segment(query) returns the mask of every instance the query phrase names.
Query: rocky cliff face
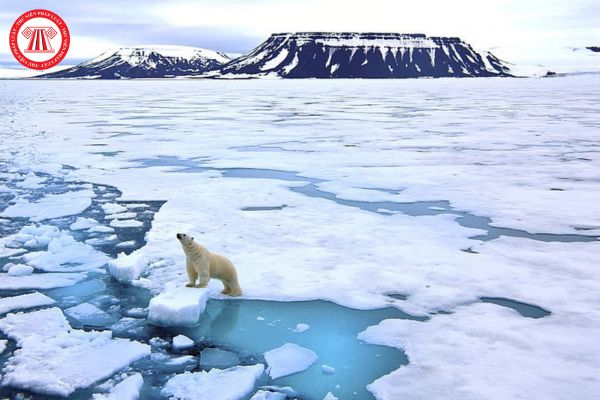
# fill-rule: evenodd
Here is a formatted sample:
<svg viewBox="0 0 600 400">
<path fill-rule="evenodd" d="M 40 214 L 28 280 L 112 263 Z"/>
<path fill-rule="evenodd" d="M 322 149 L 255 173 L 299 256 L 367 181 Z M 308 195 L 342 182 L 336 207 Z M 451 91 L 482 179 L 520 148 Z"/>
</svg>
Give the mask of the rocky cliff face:
<svg viewBox="0 0 600 400">
<path fill-rule="evenodd" d="M 287 78 L 405 78 L 428 77 L 476 77 L 511 76 L 509 67 L 502 61 L 490 53 L 477 51 L 457 37 L 428 37 L 422 34 L 372 33 L 316 33 L 285 33 L 275 34 L 248 54 L 238 58 L 223 66 L 221 74 L 275 75 Z"/>
</svg>

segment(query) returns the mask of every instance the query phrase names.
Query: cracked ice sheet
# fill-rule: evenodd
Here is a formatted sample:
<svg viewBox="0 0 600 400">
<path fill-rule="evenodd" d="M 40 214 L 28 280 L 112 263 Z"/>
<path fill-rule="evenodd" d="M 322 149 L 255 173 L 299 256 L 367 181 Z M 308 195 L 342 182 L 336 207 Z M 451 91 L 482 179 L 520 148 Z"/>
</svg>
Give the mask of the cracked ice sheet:
<svg viewBox="0 0 600 400">
<path fill-rule="evenodd" d="M 92 203 L 92 198 L 96 196 L 92 190 L 79 190 L 77 191 L 72 191 L 60 194 L 49 194 L 34 202 L 30 202 L 25 199 L 18 199 L 15 204 L 10 206 L 3 211 L 0 215 L 2 217 L 15 218 L 13 217 L 28 218 L 33 221 L 40 221 L 55 218 L 79 214 L 89 207 Z"/>
<path fill-rule="evenodd" d="M 512 297 L 548 308 L 578 335 L 599 324 L 596 276 L 597 243 L 546 244 L 523 239 L 503 238 L 474 248 L 481 254 L 468 254 L 458 251 L 478 243 L 465 238 L 474 233 L 445 218 L 382 217 L 289 192 L 288 186 L 301 184 L 278 181 L 222 179 L 219 172 L 171 173 L 180 167 L 127 168 L 141 165 L 133 159 L 172 156 L 187 160 L 202 156 L 196 163 L 218 167 L 245 167 L 293 170 L 305 176 L 331 180 L 327 187 L 346 198 L 366 197 L 365 188 L 405 189 L 398 195 L 372 193 L 395 201 L 447 200 L 456 208 L 492 218 L 495 224 L 536 232 L 575 233 L 574 226 L 600 226 L 598 127 L 598 77 L 576 77 L 547 80 L 510 79 L 366 81 L 297 81 L 207 82 L 128 82 L 131 101 L 122 92 L 106 99 L 115 82 L 71 82 L 74 95 L 98 89 L 104 107 L 91 109 L 88 102 L 74 101 L 61 119 L 47 119 L 47 111 L 61 96 L 50 82 L 35 86 L 35 94 L 46 98 L 33 118 L 39 116 L 49 130 L 34 137 L 16 132 L 0 143 L 3 151 L 28 149 L 28 154 L 15 152 L 14 160 L 28 166 L 44 160 L 48 165 L 67 164 L 79 169 L 67 172 L 71 178 L 116 185 L 126 200 L 169 200 L 157 215 L 145 248 L 155 289 L 170 279 L 185 280 L 183 253 L 173 237 L 176 230 L 192 231 L 209 249 L 229 256 L 239 269 L 241 284 L 249 297 L 290 300 L 329 298 L 343 304 L 367 308 L 392 303 L 408 311 L 450 310 L 484 295 Z M 273 143 L 289 152 L 241 152 L 232 148 Z M 258 213 L 240 212 L 240 206 L 289 204 L 284 210 Z M 19 81 L 8 96 L 24 96 L 35 83 Z M 114 157 L 87 154 L 99 142 L 110 151 L 123 151 Z M 97 120 L 121 124 L 118 136 L 107 137 L 110 127 L 89 124 Z M 15 116 L 27 130 L 31 113 L 15 107 Z M 133 123 L 125 118 L 139 116 L 140 105 L 153 117 Z M 156 106 L 177 98 L 177 113 Z M 384 293 L 409 294 L 408 301 L 390 300 Z M 497 323 L 507 322 L 510 314 L 496 314 Z M 507 352 L 517 354 L 508 341 L 501 344 Z M 520 368 L 506 367 L 518 375 Z M 549 388 L 562 383 L 546 382 Z"/>
<path fill-rule="evenodd" d="M 5 365 L 2 384 L 45 394 L 66 397 L 78 389 L 87 387 L 127 366 L 133 362 L 150 354 L 150 346 L 126 339 L 113 339 L 110 331 L 85 331 L 72 329 L 60 309 L 52 308 L 28 313 L 10 314 L 0 320 L 0 329 L 10 337 L 16 340 L 19 347 Z"/>
</svg>

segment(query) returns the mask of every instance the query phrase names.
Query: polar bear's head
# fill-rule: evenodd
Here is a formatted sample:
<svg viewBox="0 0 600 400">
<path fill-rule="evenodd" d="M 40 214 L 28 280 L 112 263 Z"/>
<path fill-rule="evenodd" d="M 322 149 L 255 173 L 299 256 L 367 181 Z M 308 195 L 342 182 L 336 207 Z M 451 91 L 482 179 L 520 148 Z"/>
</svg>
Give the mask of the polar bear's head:
<svg viewBox="0 0 600 400">
<path fill-rule="evenodd" d="M 181 242 L 182 245 L 187 246 L 191 245 L 194 241 L 194 238 L 184 233 L 177 233 L 176 235 L 177 239 Z"/>
</svg>

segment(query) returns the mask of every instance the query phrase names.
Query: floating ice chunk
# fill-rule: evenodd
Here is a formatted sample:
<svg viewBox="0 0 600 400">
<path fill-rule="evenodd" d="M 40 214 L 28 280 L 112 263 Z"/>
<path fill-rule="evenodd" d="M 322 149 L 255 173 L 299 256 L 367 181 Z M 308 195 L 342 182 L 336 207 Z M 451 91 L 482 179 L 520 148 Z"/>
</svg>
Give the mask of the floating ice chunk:
<svg viewBox="0 0 600 400">
<path fill-rule="evenodd" d="M 182 400 L 194 400 L 202 398 L 214 400 L 232 400 L 241 399 L 248 395 L 253 389 L 256 381 L 262 374 L 265 367 L 261 364 L 251 366 L 240 366 L 224 370 L 217 369 L 213 369 L 208 372 L 203 371 L 194 373 L 188 372 L 176 375 L 167 382 L 161 393 L 166 397 Z"/>
<path fill-rule="evenodd" d="M 108 262 L 109 271 L 112 276 L 119 281 L 124 283 L 128 283 L 139 278 L 143 274 L 147 267 L 147 263 L 145 257 L 140 252 L 136 252 L 126 256 L 124 253 L 119 254 L 117 258 Z"/>
<path fill-rule="evenodd" d="M 71 272 L 84 271 L 99 268 L 105 265 L 109 258 L 103 253 L 86 244 L 77 241 L 70 235 L 62 232 L 59 236 L 53 237 L 48 244 L 48 250 L 29 253 L 23 256 L 23 259 L 36 268 L 44 271 L 61 272 Z"/>
<path fill-rule="evenodd" d="M 0 320 L 0 330 L 4 331 L 8 337 L 16 340 L 18 346 L 22 346 L 23 341 L 30 336 L 35 336 L 42 339 L 54 337 L 61 333 L 69 331 L 71 327 L 59 308 L 53 308 L 45 309 L 28 313 L 21 312 L 8 314 L 7 316 Z"/>
<path fill-rule="evenodd" d="M 14 387 L 28 390 L 49 395 L 68 396 L 77 389 L 87 387 L 98 381 L 107 377 L 150 353 L 150 346 L 125 339 L 112 339 L 110 331 L 99 332 L 95 331 L 86 332 L 79 330 L 71 330 L 43 340 L 37 335 L 24 338 L 21 343 L 22 348 L 16 351 L 5 365 L 3 384 Z"/>
<path fill-rule="evenodd" d="M 113 214 L 125 212 L 127 211 L 127 208 L 115 203 L 106 203 L 101 206 L 105 213 L 106 214 Z"/>
<path fill-rule="evenodd" d="M 11 276 L 25 276 L 33 274 L 34 268 L 28 265 L 22 264 L 16 264 L 11 266 L 8 270 L 8 274 Z"/>
<path fill-rule="evenodd" d="M 240 360 L 236 353 L 214 348 L 205 348 L 200 354 L 200 366 L 207 369 L 214 368 L 226 368 L 234 366 L 239 364 Z"/>
<path fill-rule="evenodd" d="M 88 229 L 87 232 L 92 233 L 111 233 L 115 231 L 115 229 L 111 227 L 103 225 L 98 225 Z"/>
<path fill-rule="evenodd" d="M 159 337 L 154 337 L 149 340 L 150 345 L 154 347 L 161 348 L 165 348 L 169 346 L 169 342 Z"/>
<path fill-rule="evenodd" d="M 135 373 L 114 386 L 114 388 L 107 394 L 94 394 L 92 398 L 94 400 L 137 400 L 140 396 L 140 390 L 144 383 L 142 375 L 139 373 Z"/>
<path fill-rule="evenodd" d="M 280 377 L 289 375 L 306 370 L 318 359 L 317 354 L 311 350 L 292 343 L 286 343 L 280 347 L 266 352 L 263 354 L 268 365 L 268 373 L 272 379 L 276 379 Z"/>
<path fill-rule="evenodd" d="M 311 327 L 307 324 L 302 323 L 298 323 L 295 328 L 292 329 L 292 332 L 295 333 L 302 333 L 308 330 Z"/>
<path fill-rule="evenodd" d="M 196 324 L 204 311 L 210 294 L 207 288 L 167 287 L 164 292 L 150 300 L 149 309 L 148 322 L 156 325 L 165 326 L 188 326 Z"/>
<path fill-rule="evenodd" d="M 139 227 L 143 226 L 143 222 L 132 219 L 118 220 L 120 219 L 115 219 L 111 221 L 110 226 L 117 228 L 124 228 Z"/>
<path fill-rule="evenodd" d="M 157 352 L 151 354 L 151 360 L 156 363 L 160 363 L 169 366 L 179 366 L 187 364 L 197 364 L 197 361 L 195 357 L 189 355 L 181 356 L 174 356 L 167 354 L 163 352 Z"/>
<path fill-rule="evenodd" d="M 322 373 L 327 374 L 335 374 L 336 371 L 334 367 L 329 366 L 325 364 L 322 364 L 321 367 Z"/>
<path fill-rule="evenodd" d="M 92 190 L 80 190 L 76 191 L 72 191 L 60 194 L 49 194 L 42 198 L 32 203 L 24 199 L 19 199 L 15 204 L 8 207 L 0 214 L 0 216 L 12 218 L 16 217 L 29 218 L 33 221 L 40 221 L 55 218 L 79 214 L 88 208 L 92 203 L 92 199 L 95 195 Z"/>
<path fill-rule="evenodd" d="M 111 236 L 97 237 L 96 237 L 85 240 L 85 244 L 92 246 L 96 246 L 105 245 L 110 243 L 113 242 L 118 239 L 115 235 L 109 235 Z"/>
<path fill-rule="evenodd" d="M 147 317 L 148 313 L 148 309 L 146 308 L 136 307 L 128 310 L 124 313 L 129 317 L 138 318 L 143 318 Z"/>
<path fill-rule="evenodd" d="M 189 338 L 181 334 L 174 337 L 172 343 L 172 348 L 175 350 L 183 350 L 194 346 L 195 342 Z"/>
<path fill-rule="evenodd" d="M 0 340 L 0 354 L 2 354 L 6 349 L 8 341 L 6 340 Z"/>
<path fill-rule="evenodd" d="M 137 215 L 137 213 L 133 212 L 125 212 L 121 213 L 113 214 L 108 214 L 103 218 L 108 219 L 131 219 L 136 217 Z"/>
<path fill-rule="evenodd" d="M 83 303 L 76 306 L 64 310 L 65 314 L 82 324 L 85 325 L 100 327 L 112 324 L 116 322 L 116 318 L 93 305 L 88 303 Z"/>
<path fill-rule="evenodd" d="M 26 276 L 22 276 L 14 277 L 7 274 L 9 273 L 0 273 L 0 289 L 7 290 L 34 289 L 50 289 L 74 285 L 86 278 L 86 274 L 76 273 L 54 273 L 34 274 Z"/>
<path fill-rule="evenodd" d="M 329 391 L 323 399 L 324 400 L 338 400 L 338 397 L 335 396 L 330 392 Z"/>
<path fill-rule="evenodd" d="M 25 252 L 26 251 L 22 249 L 10 248 L 6 247 L 2 244 L 0 244 L 0 258 L 5 258 L 21 254 Z"/>
<path fill-rule="evenodd" d="M 258 390 L 251 398 L 250 400 L 285 400 L 286 398 L 286 394 L 278 392 L 275 392 L 263 390 Z"/>
<path fill-rule="evenodd" d="M 71 224 L 69 228 L 72 230 L 81 230 L 90 228 L 95 226 L 99 224 L 97 220 L 91 219 L 93 218 L 78 217 L 76 221 L 75 222 Z"/>
<path fill-rule="evenodd" d="M 42 187 L 41 183 L 45 182 L 48 179 L 44 177 L 40 177 L 36 175 L 32 172 L 29 172 L 23 181 L 16 183 L 16 186 L 22 188 L 32 189 L 36 189 Z"/>
<path fill-rule="evenodd" d="M 128 204 L 127 207 L 129 209 L 140 209 L 149 208 L 150 206 L 150 205 L 142 203 L 137 203 L 135 204 Z"/>
<path fill-rule="evenodd" d="M 11 311 L 15 310 L 51 305 L 55 303 L 54 300 L 38 292 L 34 292 L 32 293 L 17 296 L 0 298 L 0 314 L 4 314 Z"/>
<path fill-rule="evenodd" d="M 135 240 L 129 240 L 131 241 L 127 241 L 121 242 L 116 244 L 115 247 L 120 248 L 126 248 L 135 247 L 137 243 Z"/>
</svg>

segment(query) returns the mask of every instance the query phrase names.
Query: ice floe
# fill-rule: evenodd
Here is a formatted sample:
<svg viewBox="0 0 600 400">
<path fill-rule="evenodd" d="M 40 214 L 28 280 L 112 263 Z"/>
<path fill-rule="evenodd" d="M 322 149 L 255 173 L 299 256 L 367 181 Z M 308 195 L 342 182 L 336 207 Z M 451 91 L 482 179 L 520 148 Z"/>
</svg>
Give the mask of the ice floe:
<svg viewBox="0 0 600 400">
<path fill-rule="evenodd" d="M 142 374 L 138 373 L 134 373 L 117 384 L 111 389 L 109 393 L 103 394 L 94 394 L 92 398 L 94 400 L 136 400 L 140 398 L 140 390 L 144 383 Z"/>
<path fill-rule="evenodd" d="M 108 266 L 109 271 L 112 276 L 119 281 L 125 283 L 130 283 L 138 278 L 143 274 L 147 267 L 147 262 L 144 255 L 140 252 L 136 252 L 126 256 L 124 253 L 120 253 L 117 258 L 109 261 Z"/>
<path fill-rule="evenodd" d="M 306 370 L 314 363 L 317 361 L 318 357 L 314 351 L 297 345 L 292 343 L 287 343 L 277 348 L 264 353 L 265 360 L 268 366 L 268 373 L 273 380 L 278 378 Z"/>
<path fill-rule="evenodd" d="M 51 308 L 29 313 L 9 314 L 0 321 L 0 329 L 17 341 L 18 348 L 5 364 L 4 371 L 3 384 L 47 395 L 67 396 L 80 388 L 85 388 L 127 366 L 133 362 L 150 354 L 150 346 L 126 339 L 113 339 L 110 331 L 84 331 L 72 329 L 60 309 Z"/>
<path fill-rule="evenodd" d="M 175 336 L 172 341 L 172 349 L 177 351 L 187 349 L 194 346 L 195 342 L 186 336 L 181 334 L 176 336 Z"/>
<path fill-rule="evenodd" d="M 15 296 L 8 297 L 4 297 L 0 298 L 0 315 L 14 310 L 18 310 L 37 307 L 53 305 L 55 301 L 44 294 L 37 292 Z"/>
<path fill-rule="evenodd" d="M 0 215 L 0 216 L 5 217 L 13 218 L 17 217 L 22 218 L 28 218 L 33 221 L 41 221 L 54 218 L 79 214 L 89 207 L 92 203 L 92 199 L 95 195 L 92 190 L 80 190 L 76 191 L 72 191 L 60 194 L 49 194 L 34 202 L 30 202 L 25 199 L 18 199 L 16 203 L 6 208 Z"/>
<path fill-rule="evenodd" d="M 83 273 L 51 273 L 35 274 L 24 276 L 11 276 L 7 273 L 0 273 L 0 289 L 9 290 L 34 289 L 48 289 L 64 287 L 73 285 L 85 279 L 87 275 Z"/>
<path fill-rule="evenodd" d="M 205 398 L 213 400 L 230 400 L 241 399 L 253 391 L 256 380 L 263 374 L 264 366 L 260 364 L 250 366 L 239 366 L 228 369 L 222 370 L 215 368 L 207 372 L 203 371 L 199 372 L 186 372 L 176 375 L 168 381 L 162 390 L 163 395 L 173 399 L 184 400 L 195 400 L 201 398 Z"/>
<path fill-rule="evenodd" d="M 148 321 L 153 324 L 164 326 L 185 326 L 196 325 L 205 309 L 210 293 L 207 288 L 196 288 L 178 287 L 175 285 L 167 285 L 164 292 L 150 300 L 149 307 Z"/>
</svg>

